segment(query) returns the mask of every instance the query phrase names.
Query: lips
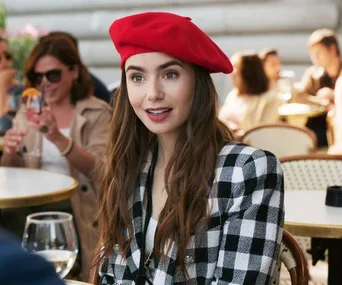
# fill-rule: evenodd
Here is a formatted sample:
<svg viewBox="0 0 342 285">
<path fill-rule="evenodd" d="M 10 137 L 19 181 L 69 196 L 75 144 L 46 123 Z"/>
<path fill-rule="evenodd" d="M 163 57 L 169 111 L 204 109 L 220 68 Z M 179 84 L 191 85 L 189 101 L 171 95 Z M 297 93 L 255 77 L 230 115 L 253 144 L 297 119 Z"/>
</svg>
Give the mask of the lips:
<svg viewBox="0 0 342 285">
<path fill-rule="evenodd" d="M 150 109 L 146 109 L 145 111 L 150 120 L 151 120 L 154 122 L 161 122 L 165 120 L 171 113 L 172 112 L 172 108 L 148 108 Z"/>
</svg>

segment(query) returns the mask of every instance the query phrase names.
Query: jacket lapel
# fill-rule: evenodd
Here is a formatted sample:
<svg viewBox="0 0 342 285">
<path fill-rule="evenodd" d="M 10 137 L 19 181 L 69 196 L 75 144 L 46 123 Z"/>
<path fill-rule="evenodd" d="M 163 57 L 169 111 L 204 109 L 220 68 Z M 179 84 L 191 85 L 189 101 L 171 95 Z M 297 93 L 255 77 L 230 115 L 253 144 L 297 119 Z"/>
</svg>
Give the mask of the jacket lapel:
<svg viewBox="0 0 342 285">
<path fill-rule="evenodd" d="M 148 173 L 152 158 L 152 153 L 149 153 L 145 164 L 143 165 L 139 180 L 139 183 L 136 188 L 132 198 L 129 200 L 128 207 L 132 213 L 133 219 L 133 231 L 134 235 L 130 245 L 130 251 L 127 256 L 127 264 L 134 279 L 138 271 L 140 262 L 143 233 L 143 230 L 146 213 L 143 202 L 144 200 L 147 178 Z"/>
</svg>

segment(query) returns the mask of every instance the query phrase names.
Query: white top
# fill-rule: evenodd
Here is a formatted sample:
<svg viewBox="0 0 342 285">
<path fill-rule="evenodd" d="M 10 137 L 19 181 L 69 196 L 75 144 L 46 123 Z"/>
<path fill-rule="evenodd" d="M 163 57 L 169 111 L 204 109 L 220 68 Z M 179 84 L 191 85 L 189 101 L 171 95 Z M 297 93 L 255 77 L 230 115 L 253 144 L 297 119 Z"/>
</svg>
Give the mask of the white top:
<svg viewBox="0 0 342 285">
<path fill-rule="evenodd" d="M 151 218 L 150 217 L 149 224 L 147 229 L 146 238 L 146 244 L 145 251 L 146 259 L 152 250 L 154 246 L 155 233 L 156 231 L 158 222 L 155 219 Z"/>
<path fill-rule="evenodd" d="M 42 152 L 41 163 L 41 169 L 65 174 L 69 174 L 69 171 L 67 162 L 66 158 L 60 155 L 60 151 L 58 150 L 57 146 L 48 140 L 44 137 L 43 138 Z M 66 128 L 64 129 L 60 129 L 61 132 L 64 136 L 69 137 L 70 133 L 70 128 Z"/>
<path fill-rule="evenodd" d="M 307 224 L 315 225 L 334 226 L 342 226 L 342 208 L 325 206 L 326 191 L 319 191 L 315 190 L 309 191 L 300 190 L 296 191 L 285 191 L 285 222 Z"/>
<path fill-rule="evenodd" d="M 70 192 L 70 196 L 77 185 L 76 181 L 72 177 L 57 173 L 37 169 L 4 167 L 0 167 L 0 208 L 6 206 L 14 201 L 19 205 L 21 201 L 25 204 L 38 205 L 53 197 L 64 195 Z M 35 199 L 31 204 L 30 199 Z"/>
</svg>

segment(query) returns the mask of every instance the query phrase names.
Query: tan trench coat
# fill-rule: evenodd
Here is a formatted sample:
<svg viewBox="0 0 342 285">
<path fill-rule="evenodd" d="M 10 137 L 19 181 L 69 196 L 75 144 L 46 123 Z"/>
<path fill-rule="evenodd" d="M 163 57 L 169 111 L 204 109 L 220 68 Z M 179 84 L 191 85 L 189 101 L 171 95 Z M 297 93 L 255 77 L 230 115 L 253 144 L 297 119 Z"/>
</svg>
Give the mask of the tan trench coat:
<svg viewBox="0 0 342 285">
<path fill-rule="evenodd" d="M 99 238 L 99 234 L 96 221 L 94 219 L 97 208 L 97 190 L 94 181 L 95 177 L 87 177 L 69 164 L 69 174 L 76 179 L 79 183 L 78 189 L 71 199 L 72 208 L 80 243 L 79 247 L 82 253 L 82 271 L 80 277 L 81 281 L 87 281 L 93 255 L 94 250 Z M 107 130 L 112 114 L 112 109 L 107 103 L 93 96 L 88 97 L 76 103 L 74 116 L 70 128 L 70 136 L 74 142 L 93 154 L 97 158 L 97 162 L 104 158 L 104 154 Z"/>
</svg>

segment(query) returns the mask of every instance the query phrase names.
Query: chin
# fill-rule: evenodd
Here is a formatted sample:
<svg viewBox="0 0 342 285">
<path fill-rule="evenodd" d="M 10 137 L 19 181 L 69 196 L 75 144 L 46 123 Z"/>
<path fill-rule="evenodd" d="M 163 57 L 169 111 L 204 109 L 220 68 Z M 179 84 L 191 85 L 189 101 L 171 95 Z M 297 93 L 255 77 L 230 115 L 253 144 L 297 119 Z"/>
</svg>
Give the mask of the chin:
<svg viewBox="0 0 342 285">
<path fill-rule="evenodd" d="M 166 124 L 155 125 L 149 124 L 144 124 L 147 129 L 154 134 L 158 136 L 161 135 L 179 134 L 179 133 L 181 129 L 180 127 L 171 126 Z"/>
</svg>

